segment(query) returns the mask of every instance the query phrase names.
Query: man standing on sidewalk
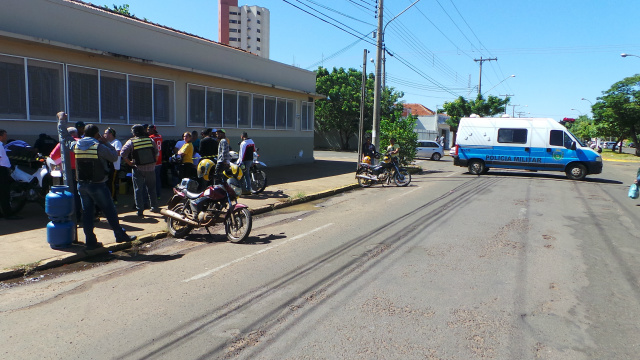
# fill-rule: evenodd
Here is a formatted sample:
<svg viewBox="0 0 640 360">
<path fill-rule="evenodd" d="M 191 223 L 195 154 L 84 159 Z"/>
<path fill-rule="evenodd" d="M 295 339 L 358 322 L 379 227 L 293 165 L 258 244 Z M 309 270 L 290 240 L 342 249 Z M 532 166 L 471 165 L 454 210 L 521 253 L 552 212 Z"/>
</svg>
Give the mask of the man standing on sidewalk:
<svg viewBox="0 0 640 360">
<path fill-rule="evenodd" d="M 10 174 L 10 161 L 6 153 L 4 146 L 6 144 L 8 136 L 6 130 L 0 128 L 0 184 L 3 184 L 0 187 L 0 209 L 2 212 L 2 217 L 8 220 L 16 220 L 21 218 L 14 215 L 11 210 L 10 203 L 10 190 L 9 185 L 12 180 Z"/>
<path fill-rule="evenodd" d="M 236 165 L 241 166 L 239 165 L 244 164 L 245 169 L 243 170 L 244 174 L 244 179 L 245 185 L 241 195 L 250 195 L 252 190 L 251 185 L 251 178 L 250 169 L 253 163 L 253 157 L 255 150 L 255 145 L 252 139 L 249 138 L 247 132 L 243 132 L 241 136 L 242 141 L 240 145 L 240 149 Z"/>
<path fill-rule="evenodd" d="M 155 168 L 158 152 L 155 144 L 146 134 L 144 127 L 140 123 L 132 126 L 131 131 L 134 137 L 128 140 L 123 147 L 121 153 L 123 159 L 130 165 L 133 170 L 133 181 L 135 201 L 138 216 L 143 217 L 145 198 L 148 197 L 152 212 L 159 213 L 156 189 L 156 181 Z"/>
<path fill-rule="evenodd" d="M 161 195 L 162 183 L 161 177 L 162 171 L 162 144 L 163 140 L 161 134 L 158 133 L 155 125 L 149 125 L 148 130 L 149 136 L 152 140 L 156 146 L 157 152 L 158 150 L 156 164 L 154 169 L 155 173 L 156 181 L 156 192 L 157 200 L 160 200 Z"/>
<path fill-rule="evenodd" d="M 218 145 L 218 156 L 216 165 L 215 170 L 215 177 L 216 184 L 220 184 L 224 181 L 222 177 L 223 170 L 226 170 L 229 165 L 231 157 L 229 150 L 229 145 L 227 140 L 225 131 L 222 129 L 217 129 L 216 134 L 219 142 Z"/>
<path fill-rule="evenodd" d="M 94 209 L 96 205 L 102 211 L 113 231 L 117 242 L 133 241 L 137 237 L 127 235 L 124 229 L 120 226 L 116 208 L 111 198 L 106 182 L 108 175 L 108 167 L 107 162 L 113 162 L 117 160 L 117 152 L 100 133 L 99 129 L 96 125 L 90 124 L 85 128 L 85 137 L 76 141 L 67 130 L 67 114 L 63 112 L 57 113 L 58 121 L 58 132 L 63 141 L 65 147 L 72 150 L 75 154 L 77 186 L 81 199 L 83 215 L 83 228 L 85 235 L 86 250 L 92 250 L 103 246 L 102 242 L 98 242 L 94 230 Z"/>
</svg>

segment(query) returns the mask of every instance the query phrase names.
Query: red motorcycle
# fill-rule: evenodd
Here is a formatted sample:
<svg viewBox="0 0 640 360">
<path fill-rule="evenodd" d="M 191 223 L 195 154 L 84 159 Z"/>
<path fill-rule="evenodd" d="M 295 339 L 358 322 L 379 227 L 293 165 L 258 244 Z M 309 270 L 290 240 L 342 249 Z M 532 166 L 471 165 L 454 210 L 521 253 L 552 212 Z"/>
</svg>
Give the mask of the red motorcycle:
<svg viewBox="0 0 640 360">
<path fill-rule="evenodd" d="M 226 235 L 229 241 L 237 243 L 245 241 L 248 237 L 252 227 L 252 217 L 249 208 L 245 205 L 237 202 L 237 195 L 235 190 L 226 182 L 221 185 L 209 186 L 203 191 L 197 192 L 198 183 L 193 180 L 184 178 L 180 184 L 174 188 L 174 194 L 166 209 L 161 209 L 161 214 L 167 216 L 168 228 L 170 234 L 175 237 L 182 238 L 188 235 L 193 229 L 203 227 L 211 234 L 208 228 L 220 222 L 224 223 Z"/>
</svg>

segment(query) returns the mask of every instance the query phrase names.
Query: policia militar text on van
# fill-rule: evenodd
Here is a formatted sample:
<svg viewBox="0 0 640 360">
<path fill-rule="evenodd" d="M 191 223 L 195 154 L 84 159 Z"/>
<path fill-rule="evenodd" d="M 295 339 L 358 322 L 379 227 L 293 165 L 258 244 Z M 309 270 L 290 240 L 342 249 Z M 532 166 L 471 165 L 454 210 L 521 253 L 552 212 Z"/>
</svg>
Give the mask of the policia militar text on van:
<svg viewBox="0 0 640 360">
<path fill-rule="evenodd" d="M 601 156 L 596 152 L 583 144 L 569 131 L 552 118 L 490 118 L 470 117 L 461 119 L 458 128 L 456 143 L 451 153 L 454 159 L 454 165 L 468 167 L 470 173 L 477 175 L 484 174 L 491 168 L 502 168 L 544 171 L 564 171 L 569 179 L 582 180 L 589 174 L 598 174 L 602 172 L 603 165 Z"/>
</svg>

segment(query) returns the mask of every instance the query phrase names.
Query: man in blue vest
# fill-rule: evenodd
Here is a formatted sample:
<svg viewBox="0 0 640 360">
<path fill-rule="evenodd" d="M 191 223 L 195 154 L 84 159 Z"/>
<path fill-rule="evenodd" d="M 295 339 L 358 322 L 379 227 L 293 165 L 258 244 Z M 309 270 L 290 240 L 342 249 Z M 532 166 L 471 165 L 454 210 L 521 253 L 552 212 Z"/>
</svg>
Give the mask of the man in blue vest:
<svg viewBox="0 0 640 360">
<path fill-rule="evenodd" d="M 122 148 L 121 153 L 122 158 L 133 169 L 133 181 L 135 201 L 138 216 L 142 218 L 146 199 L 151 204 L 151 211 L 155 213 L 159 213 L 158 202 L 156 192 L 156 180 L 155 169 L 158 151 L 156 145 L 151 138 L 147 135 L 143 125 L 137 124 L 132 126 L 131 131 L 134 137 L 128 140 Z"/>
<path fill-rule="evenodd" d="M 118 156 L 117 152 L 101 134 L 98 127 L 92 123 L 86 126 L 83 138 L 76 141 L 67 131 L 67 114 L 61 112 L 57 113 L 58 120 L 58 131 L 64 140 L 64 146 L 73 151 L 75 155 L 77 188 L 81 199 L 83 216 L 83 228 L 85 235 L 85 242 L 87 250 L 92 250 L 104 246 L 97 239 L 94 233 L 94 211 L 96 206 L 102 211 L 113 231 L 117 242 L 133 241 L 137 237 L 127 235 L 124 229 L 120 226 L 116 208 L 112 200 L 110 192 L 106 182 L 108 178 L 108 162 L 113 162 L 117 160 Z"/>
</svg>

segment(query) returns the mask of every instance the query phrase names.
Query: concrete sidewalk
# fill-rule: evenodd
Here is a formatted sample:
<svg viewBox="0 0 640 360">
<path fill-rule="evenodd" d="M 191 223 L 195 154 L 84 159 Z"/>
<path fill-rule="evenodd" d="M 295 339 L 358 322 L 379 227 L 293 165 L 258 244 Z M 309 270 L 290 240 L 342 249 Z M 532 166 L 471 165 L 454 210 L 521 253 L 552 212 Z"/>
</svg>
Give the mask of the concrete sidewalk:
<svg viewBox="0 0 640 360">
<path fill-rule="evenodd" d="M 93 255 L 131 247 L 130 243 L 117 244 L 112 231 L 104 218 L 96 224 L 95 233 L 105 247 L 91 251 L 85 251 L 83 229 L 78 227 L 78 238 L 81 243 L 66 249 L 59 250 L 51 249 L 47 241 L 46 225 L 50 221 L 42 208 L 36 204 L 30 203 L 18 214 L 24 218 L 16 221 L 0 220 L 0 280 L 22 276 L 27 271 L 44 269 L 78 261 Z M 331 195 L 357 187 L 355 176 L 357 154 L 336 152 L 316 151 L 314 163 L 266 168 L 268 182 L 264 193 L 239 198 L 239 202 L 248 205 L 254 215 L 278 208 Z M 163 216 L 146 210 L 144 218 L 138 218 L 133 207 L 133 194 L 131 190 L 127 195 L 119 195 L 118 208 L 120 222 L 130 235 L 136 235 L 141 242 L 148 242 L 166 236 L 167 226 Z M 166 204 L 172 194 L 172 189 L 164 188 L 160 204 Z"/>
</svg>

